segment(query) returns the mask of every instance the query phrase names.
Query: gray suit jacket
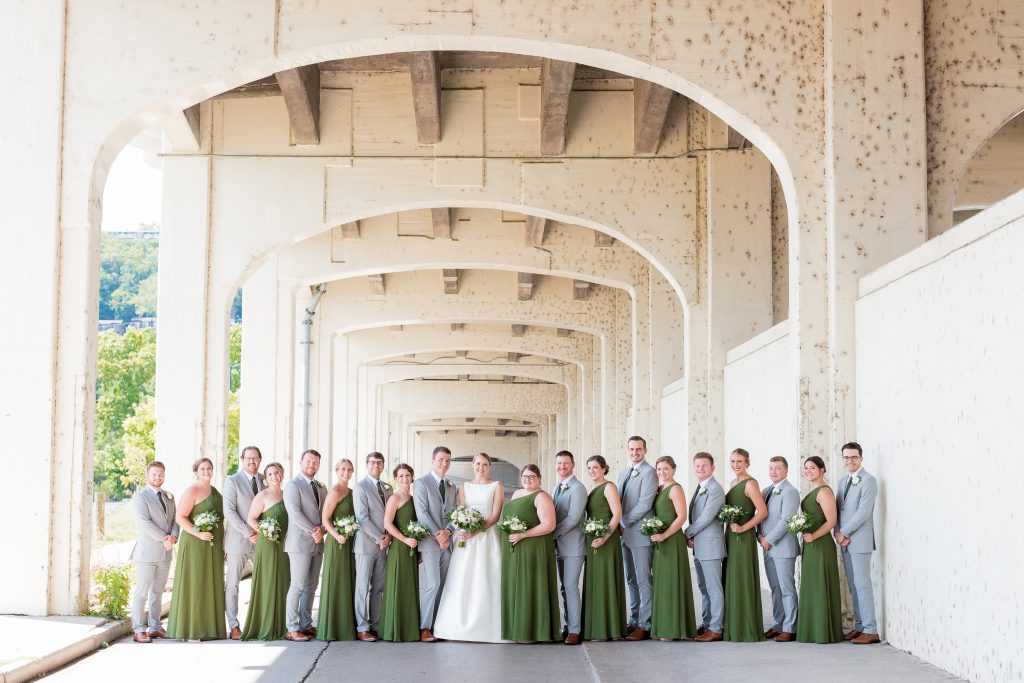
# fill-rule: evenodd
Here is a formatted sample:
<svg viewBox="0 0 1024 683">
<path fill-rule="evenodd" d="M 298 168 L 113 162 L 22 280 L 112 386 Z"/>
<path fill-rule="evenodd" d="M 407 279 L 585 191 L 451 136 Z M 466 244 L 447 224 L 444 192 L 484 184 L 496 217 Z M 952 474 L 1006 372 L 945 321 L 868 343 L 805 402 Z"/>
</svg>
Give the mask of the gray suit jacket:
<svg viewBox="0 0 1024 683">
<path fill-rule="evenodd" d="M 323 543 L 315 544 L 311 535 L 314 528 L 321 526 L 322 506 L 327 494 L 327 489 L 321 482 L 315 481 L 319 491 L 319 506 L 308 480 L 301 473 L 285 485 L 283 492 L 283 498 L 288 516 L 289 529 L 286 535 L 284 548 L 286 552 L 306 553 L 314 555 L 323 553 Z"/>
<path fill-rule="evenodd" d="M 619 474 L 618 486 L 623 510 L 621 523 L 622 531 L 622 542 L 629 547 L 651 546 L 650 538 L 639 533 L 639 524 L 644 518 L 652 515 L 652 506 L 657 493 L 657 477 L 654 467 L 644 460 L 636 468 L 639 472 L 636 477 L 631 477 L 632 464 Z"/>
<path fill-rule="evenodd" d="M 704 494 L 692 496 L 689 509 L 689 524 L 684 531 L 686 537 L 694 541 L 694 558 L 700 560 L 712 560 L 725 558 L 727 554 L 724 533 L 724 524 L 717 520 L 717 515 L 725 501 L 725 491 L 713 476 L 705 484 L 707 490 Z"/>
<path fill-rule="evenodd" d="M 132 553 L 133 561 L 141 563 L 161 563 L 170 562 L 173 551 L 165 550 L 162 544 L 167 535 L 178 537 L 180 529 L 175 521 L 176 506 L 173 497 L 167 491 L 162 491 L 166 512 L 163 508 L 157 495 L 150 487 L 146 486 L 137 491 L 132 498 L 132 507 L 135 518 L 138 537 Z"/>
<path fill-rule="evenodd" d="M 448 515 L 457 505 L 457 487 L 445 478 L 445 496 L 442 500 L 438 483 L 431 472 L 415 481 L 413 489 L 413 496 L 414 506 L 418 521 L 424 525 L 433 534 L 445 528 L 451 528 L 448 521 Z M 425 552 L 441 552 L 441 547 L 432 535 L 418 542 L 418 549 Z"/>
<path fill-rule="evenodd" d="M 255 545 L 248 541 L 248 537 L 252 531 L 246 520 L 254 497 L 251 486 L 251 478 L 243 469 L 230 476 L 225 481 L 223 496 L 223 503 L 226 525 L 224 543 L 224 549 L 227 554 L 247 554 L 254 551 Z M 258 491 L 267 488 L 263 474 L 257 473 Z"/>
<path fill-rule="evenodd" d="M 796 535 L 788 533 L 786 526 L 786 521 L 799 510 L 800 496 L 796 488 L 784 479 L 778 485 L 780 492 L 769 497 L 769 493 L 777 486 L 773 483 L 762 490 L 762 494 L 767 500 L 768 516 L 759 527 L 759 536 L 763 536 L 773 547 L 764 554 L 773 558 L 794 558 L 800 555 L 800 546 Z"/>
<path fill-rule="evenodd" d="M 855 553 L 869 553 L 876 549 L 873 527 L 873 512 L 878 490 L 876 478 L 862 468 L 858 474 L 860 481 L 846 490 L 850 478 L 849 474 L 841 479 L 836 492 L 838 513 L 837 527 L 840 532 L 851 539 L 850 545 L 843 550 Z"/>
<path fill-rule="evenodd" d="M 581 527 L 585 516 L 588 493 L 584 485 L 574 476 L 566 482 L 568 489 L 559 494 L 558 490 L 561 484 L 557 484 L 550 492 L 555 503 L 556 519 L 556 527 L 553 533 L 556 545 L 557 554 L 562 557 L 580 557 L 586 555 L 586 538 Z"/>
<path fill-rule="evenodd" d="M 355 536 L 353 552 L 357 554 L 372 555 L 379 551 L 379 542 L 386 532 L 384 528 L 384 520 L 385 504 L 381 502 L 376 485 L 369 477 L 363 477 L 353 489 L 353 500 L 356 517 L 361 529 Z M 384 490 L 385 502 L 393 493 L 391 486 L 381 481 Z"/>
</svg>

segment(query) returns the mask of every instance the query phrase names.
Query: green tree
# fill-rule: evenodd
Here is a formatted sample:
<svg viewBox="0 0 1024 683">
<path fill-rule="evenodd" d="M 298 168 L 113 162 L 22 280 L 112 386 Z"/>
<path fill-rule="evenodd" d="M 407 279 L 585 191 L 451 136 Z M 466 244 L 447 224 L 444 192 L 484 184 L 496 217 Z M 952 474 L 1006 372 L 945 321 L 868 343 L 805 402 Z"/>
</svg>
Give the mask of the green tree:
<svg viewBox="0 0 1024 683">
<path fill-rule="evenodd" d="M 136 405 L 145 397 L 154 395 L 155 383 L 155 361 L 156 347 L 154 330 L 129 328 L 123 336 L 110 331 L 99 334 L 98 359 L 97 366 L 94 475 L 97 485 L 113 499 L 120 499 L 130 494 L 133 489 L 127 482 L 131 481 L 125 463 L 123 437 L 125 420 L 136 414 Z"/>
<path fill-rule="evenodd" d="M 134 413 L 122 422 L 123 430 L 121 441 L 123 453 L 123 475 L 121 475 L 121 486 L 127 490 L 134 490 L 145 482 L 145 473 L 146 465 L 155 459 L 155 397 L 146 395 L 135 407 Z"/>
<path fill-rule="evenodd" d="M 242 324 L 235 323 L 230 326 L 229 337 L 229 392 L 227 422 L 227 437 L 226 468 L 229 475 L 237 471 L 239 463 L 239 439 L 240 409 L 239 392 L 241 385 L 241 358 Z"/>
<path fill-rule="evenodd" d="M 149 317 L 156 315 L 156 282 L 158 262 L 158 240 L 146 237 L 138 238 L 128 238 L 102 233 L 100 241 L 101 272 L 100 277 L 100 305 L 99 316 L 101 320 L 130 320 L 135 317 Z"/>
</svg>

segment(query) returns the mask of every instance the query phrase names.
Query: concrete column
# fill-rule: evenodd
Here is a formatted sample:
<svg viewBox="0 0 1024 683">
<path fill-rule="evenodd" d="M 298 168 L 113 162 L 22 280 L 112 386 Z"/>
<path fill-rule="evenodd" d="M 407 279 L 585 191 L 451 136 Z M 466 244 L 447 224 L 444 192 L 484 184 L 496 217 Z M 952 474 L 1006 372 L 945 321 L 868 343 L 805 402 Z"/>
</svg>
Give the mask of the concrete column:
<svg viewBox="0 0 1024 683">
<path fill-rule="evenodd" d="M 0 337 L 0 431 L 4 443 L 0 464 L 17 479 L 0 501 L 0 519 L 4 519 L 4 561 L 0 567 L 0 601 L 3 611 L 37 615 L 53 613 L 76 614 L 85 606 L 88 594 L 91 529 L 92 454 L 92 415 L 94 407 L 99 211 L 95 203 L 84 216 L 85 203 L 69 202 L 68 197 L 88 196 L 90 178 L 67 176 L 65 169 L 68 152 L 62 142 L 64 96 L 65 2 L 20 3 L 0 29 L 0 54 L 8 64 L 31 64 L 31 68 L 14 69 L 0 104 L 0 143 L 7 166 L 18 171 L 6 175 L 0 187 L 0 197 L 5 213 L 5 246 L 0 252 L 0 314 L 5 321 L 16 321 L 19 328 Z"/>
<path fill-rule="evenodd" d="M 277 258 L 272 256 L 243 286 L 243 305 L 239 439 L 241 449 L 250 444 L 258 446 L 264 454 L 265 462 L 276 459 L 275 448 L 278 443 L 277 428 L 278 391 L 277 387 L 279 354 L 278 347 L 278 303 Z"/>
<path fill-rule="evenodd" d="M 642 265 L 637 268 L 636 286 L 632 300 L 632 370 L 632 387 L 629 417 L 625 431 L 641 434 L 654 434 L 652 418 L 655 411 L 652 390 L 652 359 L 650 270 L 647 265 Z"/>
<path fill-rule="evenodd" d="M 706 247 L 706 284 L 705 331 L 707 335 L 707 412 L 708 437 L 706 450 L 716 457 L 723 456 L 736 445 L 724 444 L 724 371 L 727 351 L 772 326 L 770 164 L 758 151 L 710 152 L 707 162 L 708 237 Z"/>
</svg>

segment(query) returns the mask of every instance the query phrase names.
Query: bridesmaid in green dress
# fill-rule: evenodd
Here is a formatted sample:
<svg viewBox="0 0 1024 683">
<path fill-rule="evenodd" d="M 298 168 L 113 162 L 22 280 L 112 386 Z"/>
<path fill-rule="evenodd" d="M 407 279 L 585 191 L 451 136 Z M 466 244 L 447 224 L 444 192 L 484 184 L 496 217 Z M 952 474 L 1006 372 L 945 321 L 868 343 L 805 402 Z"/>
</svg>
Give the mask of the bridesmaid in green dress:
<svg viewBox="0 0 1024 683">
<path fill-rule="evenodd" d="M 388 553 L 379 635 L 382 640 L 396 642 L 416 642 L 420 641 L 419 611 L 418 553 L 409 552 L 401 545 L 393 543 Z M 417 519 L 412 498 L 411 488 L 415 473 L 410 465 L 401 463 L 393 471 L 397 487 L 393 494 L 389 497 L 385 508 L 384 521 L 385 528 L 395 541 L 415 550 L 418 541 L 408 537 L 403 533 L 409 523 Z"/>
<path fill-rule="evenodd" d="M 801 501 L 801 508 L 808 518 L 810 530 L 802 535 L 803 543 L 796 640 L 800 642 L 817 643 L 835 643 L 843 640 L 838 563 L 836 548 L 831 533 L 837 521 L 837 507 L 834 493 L 824 480 L 825 463 L 819 456 L 811 456 L 804 461 L 803 473 L 813 489 Z"/>
<path fill-rule="evenodd" d="M 334 528 L 334 520 L 354 515 L 353 495 L 349 483 L 354 471 L 354 464 L 349 459 L 341 459 L 335 469 L 338 480 L 329 493 L 323 505 L 322 522 L 330 538 L 325 538 L 323 570 L 321 581 L 317 638 L 324 641 L 356 640 L 354 607 L 355 567 L 352 539 L 342 535 Z"/>
<path fill-rule="evenodd" d="M 740 447 L 730 454 L 730 466 L 737 477 L 725 497 L 725 504 L 737 506 L 743 509 L 743 516 L 731 524 L 726 532 L 728 561 L 725 573 L 725 616 L 723 637 L 724 641 L 743 642 L 755 642 L 764 640 L 764 632 L 756 532 L 756 528 L 768 515 L 767 507 L 756 480 L 748 474 L 749 453 Z"/>
<path fill-rule="evenodd" d="M 168 637 L 194 641 L 226 639 L 223 538 L 224 530 L 222 496 L 211 484 L 213 473 L 213 462 L 205 457 L 199 459 L 192 467 L 198 481 L 186 489 L 177 508 L 176 519 L 182 533 L 179 541 L 174 583 L 167 630 Z M 213 531 L 200 531 L 194 528 L 194 519 L 203 512 L 213 512 L 219 521 Z"/>
<path fill-rule="evenodd" d="M 598 454 L 587 460 L 587 471 L 595 486 L 588 497 L 586 512 L 587 518 L 602 520 L 608 523 L 609 531 L 602 536 L 591 540 L 590 545 L 592 549 L 586 557 L 583 596 L 583 638 L 587 640 L 617 640 L 625 637 L 627 625 L 624 570 L 620 540 L 621 534 L 619 526 L 622 510 L 618 489 L 606 479 L 609 469 L 605 459 Z"/>
<path fill-rule="evenodd" d="M 676 464 L 671 456 L 662 456 L 656 460 L 656 472 L 659 479 L 659 488 L 653 506 L 654 515 L 668 525 L 663 532 L 650 536 L 654 544 L 652 564 L 653 583 L 651 636 L 662 641 L 696 637 L 697 631 L 686 539 L 684 534 L 680 532 L 687 519 L 687 506 L 684 492 L 674 479 Z"/>
<path fill-rule="evenodd" d="M 267 465 L 264 471 L 268 487 L 254 497 L 247 518 L 248 525 L 259 533 L 259 521 L 269 519 L 277 520 L 280 530 L 277 540 L 271 540 L 260 533 L 257 542 L 253 562 L 249 607 L 244 629 L 241 636 L 241 640 L 273 640 L 282 639 L 287 631 L 285 617 L 287 592 L 290 581 L 290 567 L 288 557 L 284 550 L 284 542 L 288 526 L 288 517 L 283 500 L 282 484 L 284 476 L 283 466 L 275 462 Z"/>
<path fill-rule="evenodd" d="M 525 532 L 508 535 L 502 545 L 501 590 L 501 638 L 524 643 L 561 640 L 561 627 L 555 549 L 552 533 L 556 525 L 555 507 L 552 498 L 540 488 L 541 480 L 539 467 L 528 463 L 521 471 L 522 488 L 514 494 L 503 510 L 502 519 L 515 516 L 524 521 L 529 529 Z"/>
</svg>

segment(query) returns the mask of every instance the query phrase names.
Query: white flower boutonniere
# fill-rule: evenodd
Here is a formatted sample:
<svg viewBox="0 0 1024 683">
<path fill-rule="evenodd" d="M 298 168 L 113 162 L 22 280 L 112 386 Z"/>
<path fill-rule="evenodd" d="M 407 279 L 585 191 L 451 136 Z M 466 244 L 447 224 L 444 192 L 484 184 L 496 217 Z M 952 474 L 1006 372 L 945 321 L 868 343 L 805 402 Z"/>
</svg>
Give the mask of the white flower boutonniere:
<svg viewBox="0 0 1024 683">
<path fill-rule="evenodd" d="M 635 468 L 633 468 L 630 476 L 635 478 L 636 477 L 637 477 L 639 473 L 637 469 Z"/>
<path fill-rule="evenodd" d="M 568 490 L 570 486 L 566 483 L 561 483 L 559 486 L 560 491 L 564 492 Z"/>
<path fill-rule="evenodd" d="M 777 487 L 774 487 L 772 491 L 773 495 L 777 495 L 781 493 L 781 491 L 780 487 L 776 486 Z"/>
<path fill-rule="evenodd" d="M 861 478 L 858 476 L 852 476 L 851 481 L 853 486 L 857 486 L 861 482 Z"/>
<path fill-rule="evenodd" d="M 696 495 L 706 495 L 707 491 L 707 488 L 703 486 L 700 486 L 698 490 L 698 494 Z"/>
<path fill-rule="evenodd" d="M 390 490 L 391 488 L 389 484 L 385 483 L 382 482 L 382 488 L 386 490 Z"/>
<path fill-rule="evenodd" d="M 173 496 L 170 492 L 166 492 L 165 490 L 164 494 L 167 498 L 169 500 L 173 500 Z"/>
</svg>

